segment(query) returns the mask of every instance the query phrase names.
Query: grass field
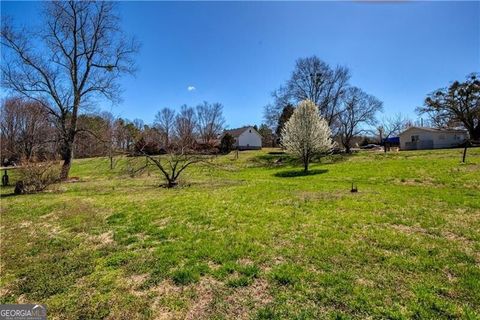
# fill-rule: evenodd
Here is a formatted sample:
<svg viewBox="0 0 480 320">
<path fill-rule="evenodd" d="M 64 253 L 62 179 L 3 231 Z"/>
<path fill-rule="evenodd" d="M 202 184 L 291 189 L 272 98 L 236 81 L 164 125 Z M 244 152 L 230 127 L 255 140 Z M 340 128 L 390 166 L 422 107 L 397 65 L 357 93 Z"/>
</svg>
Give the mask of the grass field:
<svg viewBox="0 0 480 320">
<path fill-rule="evenodd" d="M 198 165 L 185 172 L 183 185 L 175 189 L 157 188 L 161 178 L 153 171 L 134 178 L 124 174 L 121 163 L 110 172 L 107 159 L 75 160 L 71 175 L 81 178 L 79 182 L 60 184 L 41 194 L 5 197 L 13 188 L 3 188 L 1 220 L 1 303 L 34 302 L 46 304 L 51 319 L 285 319 L 360 318 L 423 319 L 480 318 L 480 148 L 469 150 L 468 164 L 460 164 L 462 150 L 416 151 L 384 154 L 369 151 L 344 158 L 328 158 L 312 165 L 312 174 L 304 176 L 297 173 L 301 168 L 276 159 L 286 156 L 272 153 L 267 150 L 241 153 L 237 161 L 232 154 L 215 159 L 215 165 Z M 359 193 L 350 193 L 351 182 L 358 185 Z"/>
</svg>

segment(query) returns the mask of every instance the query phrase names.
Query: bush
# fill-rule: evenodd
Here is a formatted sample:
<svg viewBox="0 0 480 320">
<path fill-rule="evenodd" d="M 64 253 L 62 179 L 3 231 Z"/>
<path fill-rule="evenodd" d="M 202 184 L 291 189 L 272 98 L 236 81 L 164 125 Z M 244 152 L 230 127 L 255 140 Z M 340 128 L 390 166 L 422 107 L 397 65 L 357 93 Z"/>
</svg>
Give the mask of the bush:
<svg viewBox="0 0 480 320">
<path fill-rule="evenodd" d="M 234 142 L 235 144 L 235 139 L 231 134 L 227 133 L 221 138 L 220 151 L 223 153 L 228 153 L 233 150 Z"/>
<path fill-rule="evenodd" d="M 45 162 L 41 163 L 28 163 L 23 165 L 18 171 L 19 175 L 19 179 L 16 184 L 14 192 L 17 194 L 21 194 L 34 193 L 42 191 L 52 184 L 59 180 L 60 172 L 60 167 L 56 163 L 52 162 Z"/>
</svg>

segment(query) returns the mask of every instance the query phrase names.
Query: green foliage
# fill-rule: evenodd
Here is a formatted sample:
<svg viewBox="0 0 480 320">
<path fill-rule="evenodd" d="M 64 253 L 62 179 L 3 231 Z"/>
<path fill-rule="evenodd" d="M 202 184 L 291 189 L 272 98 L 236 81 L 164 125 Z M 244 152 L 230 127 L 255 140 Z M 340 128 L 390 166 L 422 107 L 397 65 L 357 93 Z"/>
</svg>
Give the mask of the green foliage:
<svg viewBox="0 0 480 320">
<path fill-rule="evenodd" d="M 279 118 L 276 130 L 276 135 L 279 137 L 281 137 L 282 131 L 285 125 L 293 114 L 295 107 L 291 104 L 287 104 L 282 110 L 282 112 Z"/>
<path fill-rule="evenodd" d="M 195 270 L 190 268 L 184 268 L 186 269 L 181 269 L 177 270 L 172 273 L 172 279 L 176 285 L 185 285 L 196 282 L 198 281 L 200 277 L 199 273 Z"/>
<path fill-rule="evenodd" d="M 235 139 L 231 134 L 227 133 L 225 134 L 224 134 L 221 140 L 220 149 L 221 152 L 224 153 L 228 153 L 233 150 L 234 142 L 235 144 Z"/>
<path fill-rule="evenodd" d="M 281 285 L 289 285 L 294 284 L 299 280 L 301 276 L 301 272 L 302 272 L 300 268 L 294 265 L 288 264 L 282 264 L 282 265 L 275 267 L 271 274 L 272 279 L 276 282 Z"/>
</svg>

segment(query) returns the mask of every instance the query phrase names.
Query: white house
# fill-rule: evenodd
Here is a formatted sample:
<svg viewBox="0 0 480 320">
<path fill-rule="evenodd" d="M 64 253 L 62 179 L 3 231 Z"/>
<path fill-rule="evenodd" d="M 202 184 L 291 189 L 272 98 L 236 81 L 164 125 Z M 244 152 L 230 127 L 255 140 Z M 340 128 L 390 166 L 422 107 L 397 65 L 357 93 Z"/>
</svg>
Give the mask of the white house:
<svg viewBox="0 0 480 320">
<path fill-rule="evenodd" d="M 468 135 L 466 130 L 454 129 L 442 129 L 419 127 L 412 126 L 405 130 L 399 134 L 400 142 L 400 150 L 432 149 L 447 148 L 456 147 L 467 139 Z"/>
<path fill-rule="evenodd" d="M 240 150 L 257 149 L 262 149 L 262 138 L 260 134 L 251 126 L 245 126 L 247 127 L 237 128 L 238 129 L 225 130 L 224 135 L 228 133 L 235 139 L 234 147 Z"/>
</svg>

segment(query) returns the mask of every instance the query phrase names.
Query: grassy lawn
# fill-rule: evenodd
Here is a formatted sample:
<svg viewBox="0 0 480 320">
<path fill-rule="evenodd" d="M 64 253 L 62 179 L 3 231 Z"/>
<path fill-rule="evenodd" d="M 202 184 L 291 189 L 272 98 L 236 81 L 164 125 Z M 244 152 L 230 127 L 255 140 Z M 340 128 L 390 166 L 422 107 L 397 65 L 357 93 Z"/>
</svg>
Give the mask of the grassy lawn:
<svg viewBox="0 0 480 320">
<path fill-rule="evenodd" d="M 279 319 L 362 318 L 423 319 L 480 318 L 480 148 L 469 150 L 468 164 L 460 164 L 462 150 L 416 151 L 384 154 L 372 152 L 361 153 L 345 158 L 329 158 L 312 165 L 312 174 L 304 176 L 288 161 L 277 161 L 285 155 L 270 154 L 268 150 L 241 153 L 237 161 L 231 154 L 217 158 L 214 165 L 197 165 L 184 173 L 184 185 L 175 189 L 157 188 L 161 177 L 153 171 L 134 178 L 124 174 L 122 162 L 110 172 L 107 159 L 75 160 L 71 175 L 81 178 L 79 182 L 58 185 L 41 194 L 1 197 L 1 303 L 34 302 L 46 304 L 51 319 Z M 351 182 L 358 185 L 359 193 L 350 193 Z M 13 188 L 2 188 L 2 195 L 10 194 Z"/>
</svg>

